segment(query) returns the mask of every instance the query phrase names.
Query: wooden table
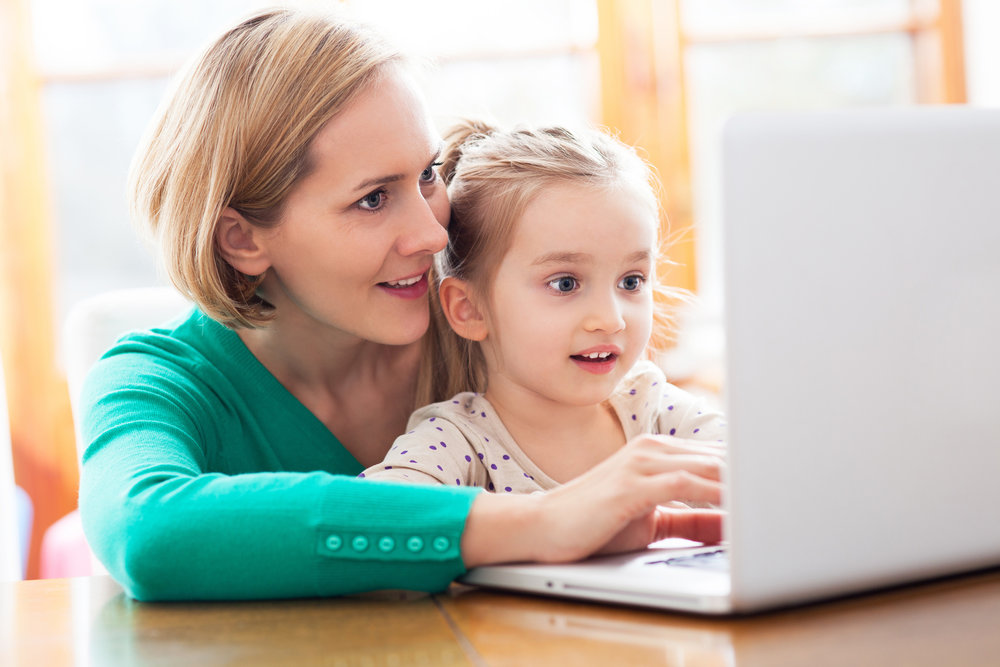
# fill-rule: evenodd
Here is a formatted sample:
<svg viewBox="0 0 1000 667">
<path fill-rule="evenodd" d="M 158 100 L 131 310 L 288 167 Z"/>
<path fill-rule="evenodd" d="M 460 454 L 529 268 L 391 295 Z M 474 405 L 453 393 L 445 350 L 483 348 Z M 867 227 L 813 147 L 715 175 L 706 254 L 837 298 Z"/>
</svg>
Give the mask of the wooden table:
<svg viewBox="0 0 1000 667">
<path fill-rule="evenodd" d="M 1000 569 L 989 572 L 828 603 L 741 618 L 711 619 L 636 609 L 503 594 L 463 587 L 435 596 L 368 596 L 357 598 L 230 603 L 140 603 L 126 597 L 110 577 L 43 580 L 0 584 L 0 665 L 274 665 L 558 665 L 634 665 L 703 666 L 864 665 L 913 666 L 1000 665 Z"/>
</svg>

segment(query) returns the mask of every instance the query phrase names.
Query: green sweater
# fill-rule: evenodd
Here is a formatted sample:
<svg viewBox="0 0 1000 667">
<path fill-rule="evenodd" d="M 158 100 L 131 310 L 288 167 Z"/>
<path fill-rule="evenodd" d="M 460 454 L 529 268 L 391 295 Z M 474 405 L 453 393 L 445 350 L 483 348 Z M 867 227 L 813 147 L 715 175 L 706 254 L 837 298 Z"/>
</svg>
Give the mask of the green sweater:
<svg viewBox="0 0 1000 667">
<path fill-rule="evenodd" d="M 89 544 L 111 574 L 133 597 L 143 600 L 194 599 L 245 599 L 336 595 L 379 589 L 441 590 L 465 569 L 459 551 L 462 530 L 477 489 L 390 484 L 356 479 L 363 468 L 330 431 L 271 375 L 233 332 L 196 310 L 165 327 L 124 336 L 97 364 L 87 377 L 81 399 L 85 448 L 82 467 L 80 509 Z"/>
</svg>

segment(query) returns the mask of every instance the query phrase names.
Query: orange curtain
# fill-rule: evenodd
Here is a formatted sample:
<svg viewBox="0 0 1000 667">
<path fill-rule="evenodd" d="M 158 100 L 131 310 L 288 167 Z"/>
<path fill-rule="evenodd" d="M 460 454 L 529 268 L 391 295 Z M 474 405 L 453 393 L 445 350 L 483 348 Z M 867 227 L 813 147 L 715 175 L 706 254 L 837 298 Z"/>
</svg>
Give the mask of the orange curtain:
<svg viewBox="0 0 1000 667">
<path fill-rule="evenodd" d="M 40 100 L 40 84 L 32 63 L 27 0 L 0 0 L 0 352 L 5 372 L 16 482 L 30 494 L 35 512 L 27 577 L 37 577 L 39 544 L 45 529 L 76 506 L 78 476 L 68 395 L 63 376 L 56 367 L 52 288 L 53 265 Z"/>
</svg>

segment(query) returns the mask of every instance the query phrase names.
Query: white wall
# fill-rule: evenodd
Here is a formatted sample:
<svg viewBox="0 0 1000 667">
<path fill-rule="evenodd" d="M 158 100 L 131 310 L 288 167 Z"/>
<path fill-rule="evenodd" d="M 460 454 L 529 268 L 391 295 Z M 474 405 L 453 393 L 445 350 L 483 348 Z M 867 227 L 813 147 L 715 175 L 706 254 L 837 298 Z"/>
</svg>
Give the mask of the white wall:
<svg viewBox="0 0 1000 667">
<path fill-rule="evenodd" d="M 1000 4 L 995 0 L 964 0 L 963 5 L 966 54 L 967 88 L 969 103 L 978 106 L 1000 107 L 1000 40 L 996 39 L 1000 31 Z"/>
</svg>

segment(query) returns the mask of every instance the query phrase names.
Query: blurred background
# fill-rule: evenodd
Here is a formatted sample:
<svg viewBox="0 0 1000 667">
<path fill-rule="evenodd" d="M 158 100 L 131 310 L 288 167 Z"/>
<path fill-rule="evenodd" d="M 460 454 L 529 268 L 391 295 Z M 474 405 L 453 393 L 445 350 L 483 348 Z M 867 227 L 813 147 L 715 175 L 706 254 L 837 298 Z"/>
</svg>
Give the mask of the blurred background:
<svg viewBox="0 0 1000 667">
<path fill-rule="evenodd" d="M 330 0 L 312 5 L 337 5 L 379 27 L 406 50 L 427 60 L 423 84 L 441 129 L 460 116 L 484 117 L 506 125 L 521 123 L 603 124 L 642 148 L 661 173 L 673 264 L 665 269 L 667 281 L 696 292 L 697 306 L 683 316 L 675 347 L 665 361 L 674 379 L 709 392 L 720 392 L 721 325 L 719 135 L 727 116 L 748 109 L 953 104 L 1000 106 L 1000 77 L 992 66 L 1000 61 L 1000 3 L 988 0 L 508 0 L 502 3 L 461 0 Z M 47 576 L 40 554 L 45 530 L 76 508 L 78 473 L 72 422 L 59 350 L 66 313 L 76 301 L 109 289 L 165 284 L 151 252 L 139 242 L 129 222 L 124 192 L 127 169 L 137 142 L 177 69 L 206 41 L 256 8 L 277 4 L 252 0 L 0 0 L 0 352 L 6 383 L 13 476 L 23 491 L 20 539 L 27 547 L 25 577 Z"/>
</svg>

